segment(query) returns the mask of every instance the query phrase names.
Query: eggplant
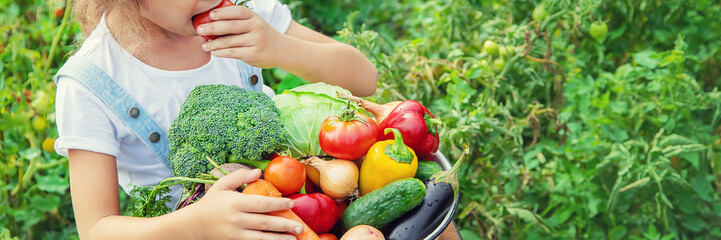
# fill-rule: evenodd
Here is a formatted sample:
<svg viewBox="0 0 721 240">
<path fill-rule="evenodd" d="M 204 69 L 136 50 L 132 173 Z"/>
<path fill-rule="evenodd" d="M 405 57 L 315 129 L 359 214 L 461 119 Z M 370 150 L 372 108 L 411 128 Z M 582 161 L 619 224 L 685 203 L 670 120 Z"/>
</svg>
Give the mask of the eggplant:
<svg viewBox="0 0 721 240">
<path fill-rule="evenodd" d="M 410 240 L 423 239 L 431 234 L 441 223 L 447 213 L 451 208 L 459 189 L 458 179 L 457 174 L 463 164 L 468 151 L 467 146 L 462 155 L 449 171 L 441 171 L 432 175 L 431 178 L 425 181 L 426 194 L 420 205 L 388 224 L 383 231 L 387 240 Z"/>
</svg>

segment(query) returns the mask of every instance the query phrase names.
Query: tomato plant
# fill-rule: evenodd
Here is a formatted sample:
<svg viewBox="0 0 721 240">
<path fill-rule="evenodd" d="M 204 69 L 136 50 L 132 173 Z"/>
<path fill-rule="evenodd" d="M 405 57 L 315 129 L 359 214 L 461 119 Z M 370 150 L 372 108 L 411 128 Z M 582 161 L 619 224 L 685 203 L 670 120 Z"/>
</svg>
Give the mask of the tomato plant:
<svg viewBox="0 0 721 240">
<path fill-rule="evenodd" d="M 280 156 L 270 161 L 267 166 L 264 172 L 264 179 L 269 182 L 281 192 L 283 196 L 287 196 L 299 192 L 306 180 L 306 175 L 305 166 L 297 160 L 288 156 Z"/>
<path fill-rule="evenodd" d="M 319 143 L 322 150 L 329 155 L 337 158 L 351 160 L 357 159 L 363 156 L 368 150 L 378 139 L 378 127 L 374 120 L 364 114 L 349 110 L 339 116 L 332 116 L 328 118 L 321 124 L 319 138 Z"/>
</svg>

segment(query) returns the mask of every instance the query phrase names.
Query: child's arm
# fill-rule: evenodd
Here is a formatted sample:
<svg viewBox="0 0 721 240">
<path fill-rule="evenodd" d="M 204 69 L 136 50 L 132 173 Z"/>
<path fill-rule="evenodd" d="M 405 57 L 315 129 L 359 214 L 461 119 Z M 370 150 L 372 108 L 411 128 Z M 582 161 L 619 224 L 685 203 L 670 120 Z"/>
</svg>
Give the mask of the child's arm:
<svg viewBox="0 0 721 240">
<path fill-rule="evenodd" d="M 341 43 L 292 21 L 285 35 L 280 33 L 265 22 L 262 18 L 246 7 L 238 6 L 215 9 L 210 15 L 212 19 L 225 21 L 217 21 L 202 25 L 198 30 L 201 35 L 226 35 L 204 44 L 204 49 L 211 52 L 216 56 L 238 58 L 249 64 L 263 68 L 278 67 L 286 70 L 304 79 L 314 82 L 322 81 L 349 89 L 354 95 L 363 96 L 371 95 L 375 92 L 378 77 L 378 73 L 374 66 L 360 51 L 349 45 Z"/>
<path fill-rule="evenodd" d="M 292 201 L 288 199 L 246 195 L 236 192 L 236 188 L 244 183 L 255 181 L 260 175 L 260 171 L 239 170 L 219 180 L 200 201 L 180 210 L 155 218 L 137 218 L 120 215 L 118 196 L 117 171 L 114 157 L 89 151 L 71 149 L 69 152 L 71 192 L 77 227 L 81 239 L 285 239 L 294 239 L 293 235 L 270 233 L 260 231 L 299 232 L 301 225 L 296 222 L 282 218 L 257 213 L 288 209 L 292 207 Z"/>
</svg>

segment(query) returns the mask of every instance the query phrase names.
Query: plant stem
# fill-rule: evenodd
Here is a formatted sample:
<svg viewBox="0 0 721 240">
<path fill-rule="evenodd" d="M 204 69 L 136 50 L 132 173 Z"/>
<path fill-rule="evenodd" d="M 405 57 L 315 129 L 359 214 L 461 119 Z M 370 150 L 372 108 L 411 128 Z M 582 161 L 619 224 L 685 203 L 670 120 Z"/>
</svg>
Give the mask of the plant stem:
<svg viewBox="0 0 721 240">
<path fill-rule="evenodd" d="M 212 165 L 222 173 L 225 175 L 229 175 L 229 173 L 218 165 L 215 161 L 214 161 L 208 156 L 206 156 L 206 158 L 211 164 Z"/>
<path fill-rule="evenodd" d="M 43 68 L 43 72 L 42 72 L 46 77 L 48 74 L 48 72 L 56 51 L 57 46 L 61 38 L 69 20 L 71 14 L 66 12 L 63 16 L 61 23 L 58 28 L 58 32 L 54 35 L 50 50 L 48 56 L 48 57 L 45 61 Z M 70 5 L 66 2 L 65 6 L 66 6 Z"/>
</svg>

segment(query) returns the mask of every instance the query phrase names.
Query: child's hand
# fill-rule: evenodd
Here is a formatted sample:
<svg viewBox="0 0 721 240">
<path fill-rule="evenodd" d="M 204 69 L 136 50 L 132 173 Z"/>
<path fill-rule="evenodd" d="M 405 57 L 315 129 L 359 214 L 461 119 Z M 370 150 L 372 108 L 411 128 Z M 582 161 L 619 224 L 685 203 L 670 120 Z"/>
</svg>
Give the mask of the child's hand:
<svg viewBox="0 0 721 240">
<path fill-rule="evenodd" d="M 201 200 L 188 207 L 193 207 L 193 220 L 198 226 L 198 231 L 200 239 L 296 239 L 291 235 L 281 233 L 299 233 L 304 228 L 297 222 L 279 217 L 261 214 L 267 212 L 290 209 L 294 201 L 284 198 L 274 198 L 255 195 L 248 195 L 237 192 L 237 188 L 245 183 L 253 182 L 259 178 L 260 170 L 249 170 L 241 169 L 223 177 L 215 183 Z"/>
<path fill-rule="evenodd" d="M 212 11 L 209 16 L 214 22 L 203 24 L 196 29 L 200 35 L 215 35 L 222 36 L 203 44 L 203 50 L 211 52 L 214 56 L 240 59 L 246 63 L 257 67 L 266 68 L 275 67 L 273 60 L 276 55 L 276 49 L 283 44 L 284 35 L 273 28 L 254 12 L 245 6 L 230 6 L 232 7 L 219 8 Z"/>
</svg>

